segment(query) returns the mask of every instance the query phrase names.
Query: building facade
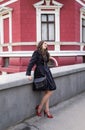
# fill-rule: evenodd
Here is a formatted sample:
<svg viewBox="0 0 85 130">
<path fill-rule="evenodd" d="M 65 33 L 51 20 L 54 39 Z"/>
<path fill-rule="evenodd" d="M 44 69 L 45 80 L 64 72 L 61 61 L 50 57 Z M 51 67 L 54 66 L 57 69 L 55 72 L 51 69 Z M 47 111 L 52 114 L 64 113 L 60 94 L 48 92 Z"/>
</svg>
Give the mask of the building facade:
<svg viewBox="0 0 85 130">
<path fill-rule="evenodd" d="M 26 71 L 27 65 L 33 52 L 36 48 L 37 45 L 40 40 L 44 40 L 48 42 L 48 46 L 50 54 L 53 58 L 51 60 L 51 64 L 57 65 L 57 62 L 59 66 L 64 65 L 76 64 L 85 62 L 85 56 L 84 58 L 85 52 L 85 0 L 29 0 L 0 0 L 0 74 L 9 73 L 13 73 L 22 71 Z"/>
</svg>

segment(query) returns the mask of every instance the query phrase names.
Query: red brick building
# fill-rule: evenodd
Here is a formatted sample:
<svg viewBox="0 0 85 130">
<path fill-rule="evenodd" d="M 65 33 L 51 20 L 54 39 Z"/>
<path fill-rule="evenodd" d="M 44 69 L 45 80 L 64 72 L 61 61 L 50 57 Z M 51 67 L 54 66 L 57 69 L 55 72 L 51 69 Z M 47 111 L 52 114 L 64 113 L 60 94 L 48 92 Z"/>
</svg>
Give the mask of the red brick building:
<svg viewBox="0 0 85 130">
<path fill-rule="evenodd" d="M 80 63 L 85 62 L 85 57 L 84 59 L 85 51 L 85 4 L 85 0 L 0 0 L 0 73 L 4 73 L 5 72 L 10 73 L 22 71 L 25 71 L 29 60 L 33 52 L 36 48 L 37 43 L 41 40 L 44 40 L 48 42 L 50 55 L 55 58 L 55 59 L 58 63 L 59 66 L 63 65 L 67 65 Z M 46 2 L 51 2 L 49 3 Z"/>
</svg>

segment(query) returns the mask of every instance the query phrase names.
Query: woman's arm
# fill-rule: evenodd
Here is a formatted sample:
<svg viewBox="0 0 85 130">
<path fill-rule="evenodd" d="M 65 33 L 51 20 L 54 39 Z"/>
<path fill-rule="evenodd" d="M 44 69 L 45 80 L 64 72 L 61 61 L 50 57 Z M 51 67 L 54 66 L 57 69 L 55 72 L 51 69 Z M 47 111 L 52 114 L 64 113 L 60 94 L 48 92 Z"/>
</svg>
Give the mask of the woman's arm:
<svg viewBox="0 0 85 130">
<path fill-rule="evenodd" d="M 37 59 L 37 51 L 34 51 L 34 52 L 29 63 L 27 68 L 26 75 L 30 76 L 29 77 L 29 79 L 31 75 L 31 71 L 33 67 L 36 63 Z"/>
</svg>

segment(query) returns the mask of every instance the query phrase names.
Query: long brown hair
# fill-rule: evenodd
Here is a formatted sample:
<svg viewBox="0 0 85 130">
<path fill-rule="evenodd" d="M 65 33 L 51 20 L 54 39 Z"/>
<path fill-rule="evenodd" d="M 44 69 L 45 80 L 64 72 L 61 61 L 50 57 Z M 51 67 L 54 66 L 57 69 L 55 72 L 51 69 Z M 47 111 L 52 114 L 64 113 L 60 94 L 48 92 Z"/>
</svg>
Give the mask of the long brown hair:
<svg viewBox="0 0 85 130">
<path fill-rule="evenodd" d="M 39 42 L 37 48 L 37 49 L 39 52 L 43 57 L 44 61 L 49 61 L 49 57 L 50 57 L 48 50 L 48 48 L 44 49 L 43 50 L 42 46 L 45 41 L 43 41 L 43 40 Z"/>
</svg>

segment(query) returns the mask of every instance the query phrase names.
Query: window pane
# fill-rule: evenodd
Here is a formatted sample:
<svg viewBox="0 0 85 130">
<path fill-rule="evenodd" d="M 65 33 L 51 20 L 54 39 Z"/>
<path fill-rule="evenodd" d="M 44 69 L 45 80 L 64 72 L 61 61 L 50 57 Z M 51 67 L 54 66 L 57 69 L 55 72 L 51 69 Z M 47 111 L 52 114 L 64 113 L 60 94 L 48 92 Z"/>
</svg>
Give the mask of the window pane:
<svg viewBox="0 0 85 130">
<path fill-rule="evenodd" d="M 42 36 L 42 40 L 47 40 L 47 24 L 42 24 L 42 34 L 41 32 Z"/>
<path fill-rule="evenodd" d="M 54 40 L 54 24 L 49 24 L 49 40 Z"/>
<path fill-rule="evenodd" d="M 82 42 L 85 42 L 85 27 L 83 28 L 82 29 Z"/>
<path fill-rule="evenodd" d="M 48 21 L 53 21 L 54 23 L 54 15 L 48 15 Z"/>
<path fill-rule="evenodd" d="M 47 19 L 46 15 L 42 15 L 41 20 L 43 21 L 47 21 Z"/>
<path fill-rule="evenodd" d="M 41 38 L 42 40 L 53 41 L 55 40 L 55 28 L 54 30 L 55 22 L 55 15 L 53 14 L 42 14 L 41 17 L 41 30 L 42 28 L 41 33 Z"/>
<path fill-rule="evenodd" d="M 9 65 L 9 58 L 8 57 L 4 57 L 3 59 L 4 63 L 4 67 L 8 67 Z"/>
<path fill-rule="evenodd" d="M 85 26 L 85 20 L 83 18 L 82 23 L 82 25 Z"/>
</svg>

